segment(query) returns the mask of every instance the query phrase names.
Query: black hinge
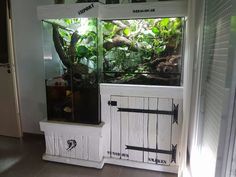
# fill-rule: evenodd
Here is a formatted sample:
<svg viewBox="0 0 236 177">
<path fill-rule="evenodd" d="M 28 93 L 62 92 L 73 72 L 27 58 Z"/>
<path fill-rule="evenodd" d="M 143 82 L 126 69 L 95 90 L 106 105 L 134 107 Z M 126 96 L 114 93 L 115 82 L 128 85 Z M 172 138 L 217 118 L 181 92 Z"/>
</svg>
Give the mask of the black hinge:
<svg viewBox="0 0 236 177">
<path fill-rule="evenodd" d="M 179 105 L 177 104 L 178 105 L 173 104 L 173 119 L 172 123 L 174 124 L 174 123 L 178 124 L 178 109 Z"/>
<path fill-rule="evenodd" d="M 173 107 L 172 111 L 158 110 L 141 109 L 125 108 L 118 108 L 118 110 L 116 111 L 121 112 L 126 112 L 141 113 L 156 114 L 172 115 L 173 115 L 173 119 L 172 123 L 177 123 L 178 125 L 178 105 L 173 104 L 173 106 L 171 107 Z"/>
<path fill-rule="evenodd" d="M 132 146 L 126 145 L 126 149 L 139 151 L 143 151 L 150 152 L 159 153 L 171 155 L 171 162 L 172 162 L 176 163 L 176 157 L 177 145 L 172 145 L 172 149 L 171 151 L 158 149 L 147 148 L 141 147 Z"/>
<path fill-rule="evenodd" d="M 171 162 L 177 163 L 176 162 L 176 157 L 177 147 L 177 143 L 176 145 L 172 145 L 172 153 Z"/>
<path fill-rule="evenodd" d="M 117 106 L 117 101 L 108 101 L 108 105 L 113 106 Z"/>
<path fill-rule="evenodd" d="M 118 110 L 116 111 L 121 112 L 128 112 L 141 113 L 156 114 L 162 114 L 169 115 L 173 115 L 173 111 L 156 110 L 141 109 L 126 108 L 118 108 Z"/>
</svg>

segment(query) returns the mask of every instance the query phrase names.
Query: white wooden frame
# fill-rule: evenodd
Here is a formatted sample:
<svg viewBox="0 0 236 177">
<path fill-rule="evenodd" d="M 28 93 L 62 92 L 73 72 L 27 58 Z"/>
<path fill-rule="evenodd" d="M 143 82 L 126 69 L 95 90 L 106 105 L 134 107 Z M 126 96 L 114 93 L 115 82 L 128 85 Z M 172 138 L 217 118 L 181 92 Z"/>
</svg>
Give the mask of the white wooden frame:
<svg viewBox="0 0 236 177">
<path fill-rule="evenodd" d="M 152 164 L 148 164 L 137 162 L 118 159 L 113 159 L 107 158 L 101 159 L 101 154 L 105 155 L 106 143 L 109 142 L 110 136 L 110 112 L 107 108 L 107 102 L 110 98 L 111 95 L 115 95 L 120 96 L 125 95 L 139 97 L 151 97 L 176 99 L 183 100 L 183 87 L 148 86 L 144 85 L 129 85 L 121 84 L 123 85 L 109 84 L 100 84 L 101 104 L 101 114 L 103 125 L 97 129 L 97 127 L 81 125 L 72 125 L 67 123 L 63 123 L 47 121 L 41 121 L 41 129 L 46 133 L 53 134 L 53 132 L 64 131 L 65 134 L 74 134 L 75 132 L 79 132 L 84 135 L 87 133 L 92 136 L 96 133 L 100 148 L 101 144 L 103 153 L 99 151 L 95 155 L 100 157 L 95 160 L 90 160 L 87 161 L 68 157 L 51 155 L 50 153 L 43 156 L 43 159 L 47 160 L 79 165 L 98 168 L 102 168 L 104 163 L 108 163 L 139 168 L 152 170 L 169 172 L 174 173 L 178 173 L 178 166 L 167 166 Z M 97 18 L 102 20 L 115 19 L 149 18 L 168 17 L 185 17 L 187 14 L 187 5 L 185 1 L 173 1 L 169 2 L 136 3 L 128 4 L 105 5 L 97 3 L 85 3 L 56 5 L 44 6 L 38 7 L 38 16 L 39 20 L 48 19 L 71 18 Z M 78 12 L 85 9 L 84 13 L 78 14 Z M 62 127 L 69 127 L 66 129 Z"/>
<path fill-rule="evenodd" d="M 168 1 L 162 2 L 158 1 L 160 2 L 137 3 L 121 4 L 112 4 L 100 6 L 99 15 L 99 19 L 103 20 L 118 19 L 123 19 L 142 18 L 146 18 L 167 17 L 185 17 L 187 14 L 187 10 L 186 12 L 187 7 L 187 3 L 184 1 Z M 148 12 L 137 12 L 143 10 Z"/>
<path fill-rule="evenodd" d="M 101 83 L 100 86 L 100 91 L 101 95 L 122 95 L 137 96 L 141 96 L 145 97 L 146 96 L 150 97 L 169 98 L 173 98 L 182 99 L 183 97 L 183 87 L 179 86 L 157 86 L 145 85 L 141 85 L 121 84 L 115 84 Z"/>
<path fill-rule="evenodd" d="M 38 17 L 39 20 L 50 19 L 70 18 L 97 18 L 99 15 L 99 3 L 76 3 L 74 4 L 59 4 L 43 6 L 39 6 L 37 9 Z M 91 5 L 92 4 L 93 4 L 93 7 L 90 9 L 86 11 L 83 14 L 79 15 L 78 12 L 79 11 Z"/>
<path fill-rule="evenodd" d="M 184 1 L 169 1 L 167 2 L 154 2 L 142 3 L 120 4 L 114 4 L 106 5 L 99 3 L 86 3 L 64 4 L 60 4 L 44 6 L 39 6 L 37 10 L 38 12 L 38 20 L 49 19 L 72 18 L 97 18 L 102 20 L 115 19 L 123 19 L 142 18 L 146 18 L 169 17 L 183 17 L 187 16 L 187 3 Z M 92 5 L 93 7 L 86 10 L 82 14 L 78 14 L 78 12 Z"/>
</svg>

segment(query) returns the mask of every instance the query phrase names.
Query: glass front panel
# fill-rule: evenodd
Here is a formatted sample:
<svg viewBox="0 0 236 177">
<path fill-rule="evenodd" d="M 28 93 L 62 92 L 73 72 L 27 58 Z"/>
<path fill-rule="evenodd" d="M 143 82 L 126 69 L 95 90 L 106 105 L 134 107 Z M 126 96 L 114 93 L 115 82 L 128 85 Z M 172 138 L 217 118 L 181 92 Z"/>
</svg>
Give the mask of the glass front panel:
<svg viewBox="0 0 236 177">
<path fill-rule="evenodd" d="M 183 18 L 163 18 L 147 19 L 119 20 L 99 21 L 94 18 L 74 18 L 70 19 L 51 19 L 43 20 L 43 31 L 45 72 L 47 97 L 48 119 L 53 120 L 66 121 L 97 124 L 100 123 L 99 106 L 99 82 L 123 84 L 160 85 L 164 85 L 177 86 L 181 85 L 182 55 L 182 50 L 183 30 L 184 22 Z M 102 71 L 102 79 L 100 76 Z"/>
<path fill-rule="evenodd" d="M 97 20 L 92 18 L 76 18 L 72 19 L 58 19 L 52 20 L 48 19 L 43 21 L 44 50 L 45 72 L 47 97 L 48 119 L 53 120 L 68 121 L 86 123 L 92 123 L 96 124 L 100 123 L 100 120 L 98 112 L 99 105 L 98 88 L 98 73 L 97 28 Z"/>
<path fill-rule="evenodd" d="M 150 85 L 167 85 L 178 86 L 181 82 L 182 45 L 183 33 L 183 18 L 157 18 L 155 19 L 146 19 L 124 20 L 111 20 L 102 22 L 103 40 L 103 51 L 104 55 L 103 64 L 103 74 L 104 82 L 113 83 L 135 84 Z"/>
</svg>

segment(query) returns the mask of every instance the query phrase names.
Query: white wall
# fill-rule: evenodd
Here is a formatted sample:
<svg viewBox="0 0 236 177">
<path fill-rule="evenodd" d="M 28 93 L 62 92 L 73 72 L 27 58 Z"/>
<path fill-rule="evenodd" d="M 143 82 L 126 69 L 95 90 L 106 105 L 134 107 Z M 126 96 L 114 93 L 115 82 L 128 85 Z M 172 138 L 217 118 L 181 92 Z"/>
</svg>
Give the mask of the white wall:
<svg viewBox="0 0 236 177">
<path fill-rule="evenodd" d="M 16 68 L 18 85 L 20 113 L 23 132 L 40 133 L 39 128 L 39 121 L 46 118 L 46 102 L 44 82 L 44 69 L 42 45 L 41 28 L 41 24 L 39 20 L 37 20 L 37 14 L 36 7 L 43 4 L 50 3 L 52 0 L 11 0 L 12 11 L 13 29 L 13 36 L 15 51 Z"/>
</svg>

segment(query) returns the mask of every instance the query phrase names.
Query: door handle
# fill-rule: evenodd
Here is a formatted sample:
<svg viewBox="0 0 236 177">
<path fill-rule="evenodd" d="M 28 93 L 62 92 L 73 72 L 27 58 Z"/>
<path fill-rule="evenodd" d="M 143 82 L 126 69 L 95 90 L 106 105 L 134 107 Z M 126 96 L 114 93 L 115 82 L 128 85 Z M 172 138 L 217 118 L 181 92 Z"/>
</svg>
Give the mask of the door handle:
<svg viewBox="0 0 236 177">
<path fill-rule="evenodd" d="M 5 63 L 7 64 L 0 64 L 0 68 L 3 67 L 1 68 L 6 68 L 8 73 L 10 74 L 11 72 L 11 68 L 9 63 Z"/>
</svg>

